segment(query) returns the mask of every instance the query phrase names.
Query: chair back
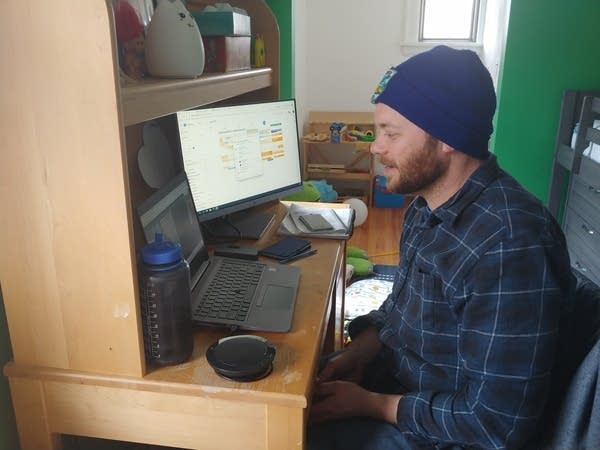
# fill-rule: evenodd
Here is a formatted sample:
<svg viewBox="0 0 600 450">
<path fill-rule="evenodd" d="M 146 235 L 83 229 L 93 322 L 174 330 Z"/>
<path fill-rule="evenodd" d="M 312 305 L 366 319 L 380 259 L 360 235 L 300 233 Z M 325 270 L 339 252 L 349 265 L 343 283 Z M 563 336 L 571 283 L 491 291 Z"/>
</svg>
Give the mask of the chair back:
<svg viewBox="0 0 600 450">
<path fill-rule="evenodd" d="M 600 449 L 600 288 L 588 279 L 579 277 L 566 334 L 562 337 L 559 346 L 559 363 L 556 374 L 553 379 L 550 399 L 547 408 L 547 412 L 542 421 L 544 430 L 540 439 L 536 439 L 536 444 L 527 448 L 564 450 L 565 449 Z"/>
</svg>

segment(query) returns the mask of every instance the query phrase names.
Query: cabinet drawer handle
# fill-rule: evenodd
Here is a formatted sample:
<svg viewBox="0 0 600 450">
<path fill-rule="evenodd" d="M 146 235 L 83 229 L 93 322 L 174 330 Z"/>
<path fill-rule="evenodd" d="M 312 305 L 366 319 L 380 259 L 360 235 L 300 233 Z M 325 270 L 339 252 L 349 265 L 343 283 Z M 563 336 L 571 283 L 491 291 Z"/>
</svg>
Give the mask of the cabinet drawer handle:
<svg viewBox="0 0 600 450">
<path fill-rule="evenodd" d="M 579 261 L 575 261 L 574 265 L 575 265 L 577 269 L 584 273 L 588 271 L 588 269 L 582 265 Z"/>
<path fill-rule="evenodd" d="M 600 188 L 596 188 L 596 187 L 590 185 L 589 187 L 588 185 L 588 189 L 594 193 L 596 194 L 600 194 Z"/>
<path fill-rule="evenodd" d="M 594 230 L 589 228 L 586 224 L 582 224 L 581 227 L 586 233 L 590 235 L 594 235 L 595 233 L 595 231 Z"/>
</svg>

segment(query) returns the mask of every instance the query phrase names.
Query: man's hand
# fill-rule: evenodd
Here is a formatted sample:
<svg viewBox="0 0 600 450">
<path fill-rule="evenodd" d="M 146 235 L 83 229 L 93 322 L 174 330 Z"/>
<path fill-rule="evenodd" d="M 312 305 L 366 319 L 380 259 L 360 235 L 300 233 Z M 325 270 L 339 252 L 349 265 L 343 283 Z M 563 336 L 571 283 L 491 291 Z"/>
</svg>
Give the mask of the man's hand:
<svg viewBox="0 0 600 450">
<path fill-rule="evenodd" d="M 372 327 L 365 330 L 355 339 L 341 352 L 330 359 L 318 375 L 318 382 L 325 382 L 335 380 L 344 380 L 358 383 L 362 380 L 364 369 L 380 350 L 381 344 L 378 338 L 378 331 Z"/>
<path fill-rule="evenodd" d="M 368 391 L 354 383 L 345 381 L 335 381 L 318 384 L 317 385 L 309 419 L 314 423 L 351 417 L 370 417 L 396 424 L 398 402 L 401 397 L 400 395 L 386 395 Z"/>
<path fill-rule="evenodd" d="M 344 350 L 329 359 L 326 364 L 317 377 L 317 382 L 320 383 L 336 380 L 343 380 L 358 383 L 362 381 L 365 365 L 360 359 L 358 354 L 348 350 Z"/>
</svg>

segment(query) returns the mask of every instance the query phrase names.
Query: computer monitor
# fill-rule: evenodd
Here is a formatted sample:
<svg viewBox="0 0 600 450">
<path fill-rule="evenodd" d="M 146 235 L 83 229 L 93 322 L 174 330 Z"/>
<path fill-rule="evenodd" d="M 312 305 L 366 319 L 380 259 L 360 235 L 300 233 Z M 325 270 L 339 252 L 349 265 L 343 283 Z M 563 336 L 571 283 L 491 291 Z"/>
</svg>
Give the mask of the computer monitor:
<svg viewBox="0 0 600 450">
<path fill-rule="evenodd" d="M 177 117 L 183 165 L 188 178 L 199 219 L 204 224 L 207 238 L 227 238 L 258 239 L 274 218 L 274 214 L 248 210 L 253 207 L 279 198 L 302 189 L 300 154 L 295 99 L 288 99 L 230 106 L 208 107 L 178 112 Z"/>
</svg>

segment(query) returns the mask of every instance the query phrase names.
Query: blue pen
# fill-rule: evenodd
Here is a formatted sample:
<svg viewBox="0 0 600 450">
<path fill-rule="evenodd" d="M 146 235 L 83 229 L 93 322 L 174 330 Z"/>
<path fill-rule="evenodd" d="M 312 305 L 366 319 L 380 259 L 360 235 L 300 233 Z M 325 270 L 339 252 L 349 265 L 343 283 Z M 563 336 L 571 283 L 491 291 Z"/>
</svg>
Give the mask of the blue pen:
<svg viewBox="0 0 600 450">
<path fill-rule="evenodd" d="M 289 257 L 281 260 L 280 259 L 279 263 L 284 264 L 306 257 L 310 256 L 317 253 L 317 249 L 312 249 L 307 251 L 306 251 Z"/>
</svg>

